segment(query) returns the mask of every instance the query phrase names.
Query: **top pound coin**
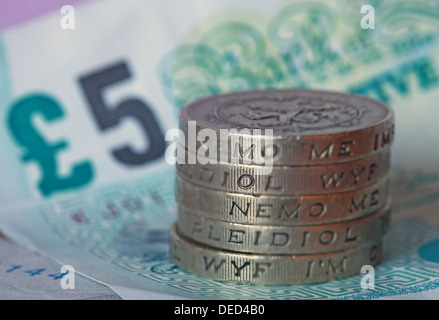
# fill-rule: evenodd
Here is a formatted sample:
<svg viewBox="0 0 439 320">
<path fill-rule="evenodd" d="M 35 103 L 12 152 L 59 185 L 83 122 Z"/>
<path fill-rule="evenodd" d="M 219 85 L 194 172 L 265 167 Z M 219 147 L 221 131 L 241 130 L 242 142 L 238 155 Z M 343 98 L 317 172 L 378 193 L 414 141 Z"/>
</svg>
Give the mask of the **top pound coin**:
<svg viewBox="0 0 439 320">
<path fill-rule="evenodd" d="M 336 92 L 308 90 L 256 90 L 217 95 L 195 101 L 185 106 L 180 113 L 179 125 L 184 135 L 184 145 L 188 152 L 196 154 L 207 147 L 216 148 L 216 152 L 208 151 L 206 157 L 220 161 L 251 164 L 260 164 L 255 160 L 271 155 L 273 165 L 307 165 L 333 163 L 350 161 L 377 153 L 389 148 L 393 141 L 394 133 L 394 116 L 392 110 L 381 102 L 361 96 Z M 206 145 L 213 133 L 216 141 L 211 141 Z M 210 129 L 208 134 L 203 130 Z"/>
</svg>

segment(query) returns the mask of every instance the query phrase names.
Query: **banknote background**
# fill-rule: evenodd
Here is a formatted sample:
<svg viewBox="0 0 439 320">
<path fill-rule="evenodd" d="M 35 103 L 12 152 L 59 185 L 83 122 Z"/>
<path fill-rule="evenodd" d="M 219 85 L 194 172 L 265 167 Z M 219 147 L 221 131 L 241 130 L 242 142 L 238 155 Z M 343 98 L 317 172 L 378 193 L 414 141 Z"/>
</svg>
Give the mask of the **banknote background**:
<svg viewBox="0 0 439 320">
<path fill-rule="evenodd" d="M 91 282 L 107 287 L 107 291 L 96 285 L 97 294 L 78 294 L 78 298 L 102 297 L 102 291 L 110 298 L 143 299 L 400 299 L 408 298 L 437 299 L 439 282 L 439 134 L 437 102 L 439 98 L 439 4 L 434 1 L 271 1 L 147 1 L 95 1 L 69 2 L 75 8 L 75 30 L 65 30 L 60 27 L 62 3 L 40 1 L 38 7 L 22 1 L 27 17 L 8 23 L 3 12 L 0 35 L 0 230 L 14 243 L 61 265 L 68 264 Z M 384 262 L 375 269 L 375 289 L 361 289 L 361 275 L 319 285 L 265 287 L 218 283 L 187 274 L 171 263 L 168 253 L 168 229 L 176 217 L 173 183 L 174 170 L 164 159 L 164 132 L 177 126 L 178 111 L 186 103 L 211 94 L 258 88 L 289 88 L 294 87 L 335 90 L 365 95 L 381 100 L 395 110 L 396 136 L 392 151 L 391 179 L 393 214 L 391 230 L 386 237 Z M 51 288 L 43 274 L 31 276 L 23 269 L 13 269 L 17 278 L 9 278 L 13 285 L 1 286 L 0 298 L 31 297 L 29 279 L 40 281 L 40 288 Z M 360 9 L 365 3 L 375 8 L 375 29 L 362 30 Z M 8 260 L 1 259 L 0 273 L 12 274 L 13 255 L 8 253 Z M 11 1 L 1 1 L 2 12 L 11 7 Z M 55 297 L 64 299 L 70 293 L 59 291 Z M 26 266 L 24 253 L 15 259 Z"/>
</svg>

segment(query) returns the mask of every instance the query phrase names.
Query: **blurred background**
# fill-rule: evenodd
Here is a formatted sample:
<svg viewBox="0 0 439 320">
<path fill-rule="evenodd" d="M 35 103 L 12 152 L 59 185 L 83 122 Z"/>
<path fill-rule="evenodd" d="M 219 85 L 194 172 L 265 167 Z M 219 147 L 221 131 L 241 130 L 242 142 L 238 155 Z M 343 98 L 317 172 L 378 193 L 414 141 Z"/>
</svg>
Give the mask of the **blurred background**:
<svg viewBox="0 0 439 320">
<path fill-rule="evenodd" d="M 87 261 L 77 262 L 84 274 L 109 285 L 124 297 L 145 297 L 125 289 L 140 286 L 150 294 L 154 291 L 164 295 L 197 297 L 199 290 L 178 284 L 188 275 L 177 273 L 167 259 L 167 230 L 176 217 L 173 190 L 174 168 L 165 162 L 166 131 L 178 127 L 178 111 L 188 102 L 213 94 L 252 89 L 283 88 L 303 88 L 333 90 L 363 95 L 382 101 L 394 109 L 396 122 L 395 140 L 392 149 L 392 197 L 394 221 L 403 221 L 389 234 L 395 247 L 389 246 L 389 265 L 377 293 L 422 285 L 429 294 L 433 289 L 425 284 L 439 280 L 439 244 L 433 241 L 438 238 L 439 162 L 439 2 L 431 0 L 392 1 L 298 1 L 105 0 L 0 1 L 0 229 L 11 241 L 62 262 L 74 261 L 84 250 L 90 253 L 90 262 L 98 256 L 119 266 L 110 281 L 104 271 L 97 272 Z M 314 288 L 293 289 L 278 296 L 288 298 L 322 298 L 347 297 L 359 292 L 353 285 L 356 279 L 330 285 L 326 295 L 318 294 Z M 209 297 L 253 297 L 250 289 L 235 291 L 222 284 L 222 295 L 213 292 Z M 412 278 L 396 276 L 396 272 L 415 259 L 417 264 L 408 266 Z M 418 253 L 424 244 L 429 244 L 428 259 Z M 133 274 L 144 273 L 145 285 L 140 285 Z M 218 285 L 199 280 L 207 289 Z M 390 297 L 392 294 L 376 293 L 376 297 Z M 61 249 L 72 245 L 68 254 Z M 267 293 L 264 297 L 278 297 Z"/>
</svg>

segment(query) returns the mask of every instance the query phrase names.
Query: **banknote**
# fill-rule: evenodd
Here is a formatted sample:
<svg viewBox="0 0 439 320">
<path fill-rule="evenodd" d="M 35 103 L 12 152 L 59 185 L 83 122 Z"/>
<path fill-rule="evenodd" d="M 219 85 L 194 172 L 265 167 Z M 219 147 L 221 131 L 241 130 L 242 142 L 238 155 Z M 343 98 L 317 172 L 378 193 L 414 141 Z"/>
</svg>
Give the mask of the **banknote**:
<svg viewBox="0 0 439 320">
<path fill-rule="evenodd" d="M 106 286 L 98 282 L 92 280 L 78 273 L 74 277 L 70 277 L 70 285 L 67 281 L 61 282 L 63 278 L 66 280 L 66 275 L 69 274 L 68 269 L 62 270 L 63 266 L 44 256 L 31 252 L 0 237 L 0 300 L 18 300 L 23 299 L 28 300 L 32 299 L 39 300 L 47 299 L 56 300 L 65 300 L 69 299 L 82 300 L 95 299 L 104 300 L 120 300 L 121 298 L 113 291 Z"/>
<path fill-rule="evenodd" d="M 367 299 L 417 296 L 436 298 L 439 273 L 438 252 L 439 225 L 436 216 L 439 199 L 438 135 L 439 63 L 439 5 L 433 0 L 400 1 L 306 1 L 190 1 L 92 0 L 72 2 L 70 6 L 54 5 L 42 15 L 10 25 L 0 24 L 0 196 L 0 230 L 21 245 L 50 257 L 62 264 L 71 264 L 79 272 L 108 286 L 123 298 L 214 299 Z M 319 285 L 270 287 L 234 285 L 210 281 L 187 274 L 171 263 L 168 252 L 168 230 L 177 217 L 173 192 L 175 171 L 165 160 L 167 130 L 177 127 L 178 111 L 188 102 L 213 94 L 252 89 L 297 87 L 341 91 L 370 96 L 387 104 L 395 111 L 396 133 L 392 153 L 392 201 L 393 219 L 390 232 L 385 239 L 385 259 L 375 270 L 375 289 L 363 289 L 360 284 L 363 275 Z"/>
</svg>

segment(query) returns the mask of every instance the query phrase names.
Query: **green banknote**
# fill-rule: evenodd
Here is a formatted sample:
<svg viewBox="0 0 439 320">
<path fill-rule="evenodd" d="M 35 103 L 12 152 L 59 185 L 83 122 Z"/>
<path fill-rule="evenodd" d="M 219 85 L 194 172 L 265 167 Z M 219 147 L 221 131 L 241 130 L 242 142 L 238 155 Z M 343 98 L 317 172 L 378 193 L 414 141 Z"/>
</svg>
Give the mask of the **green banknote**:
<svg viewBox="0 0 439 320">
<path fill-rule="evenodd" d="M 59 25 L 63 15 L 58 11 L 0 31 L 0 177 L 0 230 L 19 243 L 49 256 L 63 264 L 71 264 L 76 270 L 109 286 L 124 298 L 299 299 L 364 299 L 418 296 L 436 298 L 439 273 L 439 222 L 437 216 L 439 205 L 439 134 L 437 101 L 439 97 L 439 4 L 433 0 L 400 1 L 368 1 L 368 11 L 362 11 L 363 1 L 331 1 L 180 1 L 164 0 L 160 2 L 111 0 L 85 2 L 75 6 L 75 30 L 65 30 Z M 392 152 L 392 191 L 393 219 L 391 229 L 385 240 L 384 262 L 375 269 L 375 289 L 363 289 L 360 284 L 363 275 L 319 285 L 270 287 L 235 285 L 210 281 L 187 274 L 171 263 L 168 254 L 168 229 L 177 216 L 173 188 L 174 169 L 165 162 L 167 130 L 177 127 L 178 110 L 188 102 L 209 95 L 240 90 L 295 87 L 334 90 L 370 96 L 387 104 L 395 111 L 396 134 Z"/>
</svg>

